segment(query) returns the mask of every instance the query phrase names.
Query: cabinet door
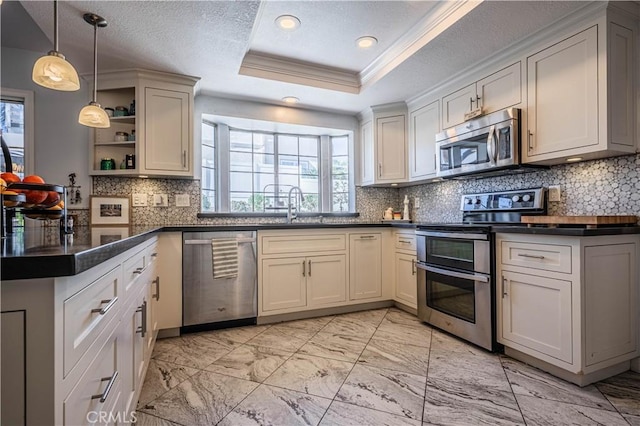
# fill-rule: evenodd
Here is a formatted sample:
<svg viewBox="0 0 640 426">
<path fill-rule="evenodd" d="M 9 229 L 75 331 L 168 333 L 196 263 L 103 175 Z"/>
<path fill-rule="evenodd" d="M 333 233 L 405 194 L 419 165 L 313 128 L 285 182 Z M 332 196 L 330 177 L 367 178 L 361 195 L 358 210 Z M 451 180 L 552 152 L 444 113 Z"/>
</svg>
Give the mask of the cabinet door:
<svg viewBox="0 0 640 426">
<path fill-rule="evenodd" d="M 381 234 L 376 233 L 374 234 L 360 234 L 350 235 L 350 245 L 349 249 L 350 261 L 350 278 L 349 283 L 351 300 L 381 297 L 382 291 L 382 276 L 381 271 L 382 257 Z"/>
<path fill-rule="evenodd" d="M 436 134 L 440 131 L 439 101 L 436 101 L 424 107 L 410 113 L 409 118 L 409 176 L 410 180 L 417 180 L 435 177 L 436 173 L 436 161 L 435 138 Z"/>
<path fill-rule="evenodd" d="M 585 358 L 586 365 L 590 365 L 619 356 L 636 352 L 638 348 L 638 288 L 636 244 L 618 244 L 584 247 L 584 264 L 585 294 L 584 298 L 586 343 Z"/>
<path fill-rule="evenodd" d="M 406 115 L 396 115 L 398 116 L 384 117 L 376 119 L 376 143 L 378 167 L 378 181 L 393 181 L 402 180 L 406 178 L 405 166 L 406 162 Z"/>
<path fill-rule="evenodd" d="M 503 270 L 499 296 L 502 295 L 502 324 L 499 333 L 502 338 L 498 340 L 506 346 L 511 347 L 510 342 L 518 344 L 515 348 L 534 356 L 541 353 L 573 365 L 572 352 L 572 315 L 571 282 L 518 273 Z"/>
<path fill-rule="evenodd" d="M 521 62 L 517 63 L 499 71 L 477 82 L 477 94 L 480 98 L 480 104 L 485 114 L 493 112 L 519 104 L 521 101 Z"/>
<path fill-rule="evenodd" d="M 442 127 L 443 129 L 457 125 L 465 121 L 463 116 L 467 113 L 477 108 L 476 89 L 476 83 L 474 83 L 447 96 L 442 99 Z"/>
<path fill-rule="evenodd" d="M 374 147 L 373 126 L 372 121 L 364 122 L 361 127 L 360 141 L 361 153 L 360 152 L 361 160 L 361 184 L 364 185 L 374 183 L 375 177 L 375 160 L 374 153 L 375 145 Z"/>
<path fill-rule="evenodd" d="M 1 370 L 2 374 L 1 387 L 1 409 L 0 423 L 7 425 L 21 425 L 26 424 L 25 414 L 27 406 L 25 398 L 25 393 L 27 376 L 26 367 L 26 311 L 1 312 L 0 319 L 2 341 L 0 339 L 1 351 Z"/>
<path fill-rule="evenodd" d="M 307 258 L 307 267 L 306 271 L 307 279 L 307 284 L 308 306 L 317 306 L 337 303 L 346 301 L 347 279 L 346 255 L 332 255 L 330 256 L 316 256 Z"/>
<path fill-rule="evenodd" d="M 416 260 L 416 256 L 399 253 L 395 253 L 395 285 L 396 283 L 395 294 L 396 298 L 411 307 L 417 308 L 417 272 L 415 264 Z"/>
<path fill-rule="evenodd" d="M 306 272 L 307 268 L 306 263 L 307 259 L 303 257 L 296 257 L 294 258 L 270 259 L 263 259 L 262 264 L 262 307 L 264 311 L 271 311 L 281 309 L 293 308 L 306 306 Z"/>
<path fill-rule="evenodd" d="M 150 172 L 177 172 L 181 175 L 186 174 L 190 169 L 189 137 L 191 132 L 189 118 L 190 114 L 189 97 L 188 93 L 146 87 L 145 92 L 145 169 Z"/>
<path fill-rule="evenodd" d="M 527 91 L 528 139 L 528 157 L 556 152 L 558 156 L 571 155 L 571 150 L 598 144 L 598 68 L 597 27 L 593 27 L 552 46 L 528 58 L 527 63 L 528 74 Z"/>
</svg>

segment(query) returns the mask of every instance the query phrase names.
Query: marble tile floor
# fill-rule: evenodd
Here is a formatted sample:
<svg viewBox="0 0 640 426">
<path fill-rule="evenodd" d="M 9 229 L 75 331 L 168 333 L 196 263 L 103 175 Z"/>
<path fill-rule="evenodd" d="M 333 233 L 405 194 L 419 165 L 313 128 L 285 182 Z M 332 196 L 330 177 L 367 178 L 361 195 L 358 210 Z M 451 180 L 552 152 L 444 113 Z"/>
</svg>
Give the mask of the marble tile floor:
<svg viewBox="0 0 640 426">
<path fill-rule="evenodd" d="M 227 426 L 246 425 L 373 425 L 640 425 L 640 373 L 627 372 L 587 387 L 581 388 L 505 356 L 487 352 L 422 323 L 413 316 L 395 308 L 388 308 L 263 326 L 245 327 L 187 335 L 157 342 L 138 404 L 137 425 L 223 425 Z"/>
</svg>

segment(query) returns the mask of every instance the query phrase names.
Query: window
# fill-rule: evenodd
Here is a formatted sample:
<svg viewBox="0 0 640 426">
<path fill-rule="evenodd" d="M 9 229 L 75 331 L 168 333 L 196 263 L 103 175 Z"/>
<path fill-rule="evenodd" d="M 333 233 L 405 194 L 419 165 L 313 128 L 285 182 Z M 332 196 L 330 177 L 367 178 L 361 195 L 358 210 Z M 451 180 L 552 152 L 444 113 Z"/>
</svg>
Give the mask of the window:
<svg viewBox="0 0 640 426">
<path fill-rule="evenodd" d="M 216 189 L 215 185 L 216 181 L 215 176 L 216 167 L 215 154 L 215 133 L 216 128 L 214 124 L 209 122 L 203 121 L 202 126 L 202 178 L 201 182 L 202 204 L 202 211 L 207 212 L 212 212 L 216 210 Z"/>
<path fill-rule="evenodd" d="M 230 128 L 225 125 L 216 126 L 208 122 L 203 122 L 202 139 L 202 182 L 203 212 L 276 213 L 286 211 L 289 191 L 294 187 L 299 187 L 305 196 L 300 201 L 300 211 L 309 213 L 336 212 L 353 212 L 353 185 L 350 180 L 350 163 L 349 153 L 350 139 L 348 135 L 334 136 L 291 134 L 255 131 Z M 219 182 L 214 181 L 213 172 L 216 162 L 216 154 L 218 162 Z"/>
<path fill-rule="evenodd" d="M 13 170 L 6 170 L 5 162 L 3 158 L 0 167 L 2 172 L 10 171 L 15 173 L 22 179 L 25 174 L 25 121 L 24 123 L 25 114 L 24 101 L 20 100 L 14 100 L 2 98 L 0 102 L 0 127 L 2 132 L 2 136 L 9 149 L 13 165 Z"/>
</svg>

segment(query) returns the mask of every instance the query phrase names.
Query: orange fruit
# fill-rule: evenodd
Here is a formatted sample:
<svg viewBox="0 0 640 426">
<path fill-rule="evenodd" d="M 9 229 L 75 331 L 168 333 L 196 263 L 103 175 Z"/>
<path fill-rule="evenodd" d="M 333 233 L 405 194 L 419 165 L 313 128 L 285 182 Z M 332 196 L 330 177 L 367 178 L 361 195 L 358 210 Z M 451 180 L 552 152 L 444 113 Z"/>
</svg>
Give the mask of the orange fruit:
<svg viewBox="0 0 640 426">
<path fill-rule="evenodd" d="M 37 175 L 27 175 L 29 176 L 25 176 L 22 180 L 23 183 L 32 183 L 43 184 L 45 183 L 44 179 Z"/>
<path fill-rule="evenodd" d="M 5 191 L 7 187 L 7 183 L 4 179 L 0 178 L 0 192 L 4 192 Z"/>
</svg>

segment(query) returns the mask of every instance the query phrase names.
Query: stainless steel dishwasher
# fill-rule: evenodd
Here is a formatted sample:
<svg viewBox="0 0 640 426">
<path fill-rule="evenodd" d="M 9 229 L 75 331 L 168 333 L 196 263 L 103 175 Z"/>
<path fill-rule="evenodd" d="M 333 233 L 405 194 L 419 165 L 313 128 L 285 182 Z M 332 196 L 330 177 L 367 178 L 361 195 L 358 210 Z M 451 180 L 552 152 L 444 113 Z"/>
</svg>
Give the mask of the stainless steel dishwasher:
<svg viewBox="0 0 640 426">
<path fill-rule="evenodd" d="M 228 231 L 224 232 L 183 232 L 183 323 L 182 332 L 187 332 L 241 325 L 255 324 L 257 316 L 257 282 L 256 231 Z M 222 265 L 222 261 L 214 260 L 214 252 L 211 247 L 217 243 L 230 244 L 237 249 L 237 271 L 232 271 L 231 276 L 223 277 L 215 277 L 216 262 Z"/>
</svg>

